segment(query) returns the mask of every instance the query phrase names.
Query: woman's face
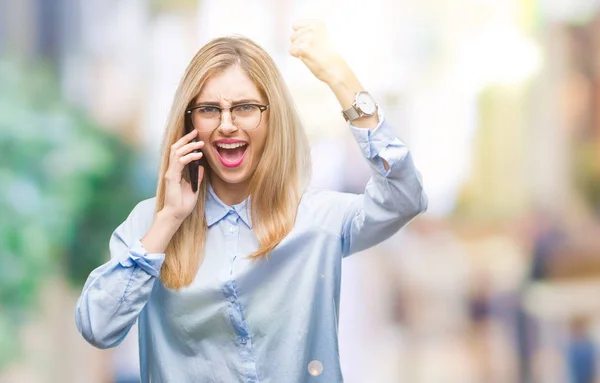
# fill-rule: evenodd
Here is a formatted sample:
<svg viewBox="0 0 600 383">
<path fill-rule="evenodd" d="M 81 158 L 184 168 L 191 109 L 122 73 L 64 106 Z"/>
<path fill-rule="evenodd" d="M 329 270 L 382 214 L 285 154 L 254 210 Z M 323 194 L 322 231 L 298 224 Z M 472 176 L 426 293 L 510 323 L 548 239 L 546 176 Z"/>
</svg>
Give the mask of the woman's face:
<svg viewBox="0 0 600 383">
<path fill-rule="evenodd" d="M 268 110 L 260 113 L 260 119 L 257 119 L 256 109 L 252 115 L 253 107 L 247 106 L 234 111 L 235 121 L 232 121 L 232 113 L 228 110 L 223 110 L 220 122 L 214 119 L 212 123 L 218 126 L 211 131 L 205 131 L 209 119 L 207 114 L 215 114 L 218 110 L 210 108 L 194 111 L 198 113 L 193 116 L 194 126 L 199 132 L 198 138 L 206 143 L 203 152 L 212 170 L 213 178 L 211 182 L 218 182 L 231 185 L 243 186 L 247 185 L 258 164 L 265 144 L 268 125 Z M 206 82 L 201 92 L 195 101 L 195 105 L 212 105 L 227 108 L 242 104 L 257 104 L 266 105 L 267 101 L 262 96 L 257 87 L 240 66 L 235 65 L 212 77 Z M 204 128 L 200 128 L 204 120 Z"/>
</svg>

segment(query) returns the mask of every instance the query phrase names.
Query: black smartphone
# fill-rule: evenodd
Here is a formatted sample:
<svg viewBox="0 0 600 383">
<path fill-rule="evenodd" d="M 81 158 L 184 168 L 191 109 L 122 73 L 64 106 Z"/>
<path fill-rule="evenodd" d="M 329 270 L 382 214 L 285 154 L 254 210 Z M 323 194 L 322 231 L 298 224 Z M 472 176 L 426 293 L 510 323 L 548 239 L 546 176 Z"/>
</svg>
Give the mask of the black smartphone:
<svg viewBox="0 0 600 383">
<path fill-rule="evenodd" d="M 196 193 L 198 189 L 199 184 L 198 183 L 198 170 L 200 165 L 201 167 L 204 158 L 192 161 L 186 166 L 188 170 L 189 174 L 190 182 L 193 192 Z M 193 128 L 190 119 L 189 115 L 186 115 L 185 122 L 185 134 L 190 133 Z M 192 152 L 196 153 L 202 152 L 198 149 Z M 191 141 L 197 142 L 196 137 Z"/>
</svg>

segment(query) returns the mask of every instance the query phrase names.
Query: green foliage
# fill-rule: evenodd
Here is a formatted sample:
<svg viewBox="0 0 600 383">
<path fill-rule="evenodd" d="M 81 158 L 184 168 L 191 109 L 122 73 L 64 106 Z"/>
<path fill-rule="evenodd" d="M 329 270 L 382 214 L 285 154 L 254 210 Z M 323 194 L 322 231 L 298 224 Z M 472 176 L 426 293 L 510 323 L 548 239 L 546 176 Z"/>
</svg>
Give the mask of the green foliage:
<svg viewBox="0 0 600 383">
<path fill-rule="evenodd" d="M 54 273 L 66 274 L 72 283 L 79 288 L 91 270 L 107 260 L 108 253 L 108 237 L 141 197 L 139 188 L 134 184 L 135 151 L 123 142 L 101 129 L 83 113 L 62 100 L 57 83 L 50 69 L 12 61 L 0 61 L 0 368 L 15 353 L 11 351 L 16 344 L 16 328 L 26 318 L 45 276 Z"/>
</svg>

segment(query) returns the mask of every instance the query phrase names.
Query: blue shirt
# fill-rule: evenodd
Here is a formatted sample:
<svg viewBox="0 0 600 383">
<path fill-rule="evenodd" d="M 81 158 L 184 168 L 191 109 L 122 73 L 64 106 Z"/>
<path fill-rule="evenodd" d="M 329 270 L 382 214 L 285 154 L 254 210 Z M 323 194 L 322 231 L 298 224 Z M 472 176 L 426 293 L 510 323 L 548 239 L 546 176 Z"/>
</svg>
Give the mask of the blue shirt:
<svg viewBox="0 0 600 383">
<path fill-rule="evenodd" d="M 139 242 L 153 222 L 155 199 L 141 201 L 110 239 L 111 260 L 91 273 L 78 300 L 75 313 L 77 328 L 88 342 L 99 348 L 115 347 L 123 340 L 134 323 L 139 320 L 140 361 L 142 381 L 156 383 L 216 382 L 223 383 L 342 382 L 337 336 L 342 258 L 351 254 L 369 248 L 389 237 L 427 208 L 427 201 L 420 178 L 408 150 L 381 116 L 379 126 L 372 131 L 350 127 L 373 173 L 364 193 L 359 195 L 308 189 L 301 199 L 294 228 L 266 259 L 250 260 L 246 257 L 257 249 L 257 240 L 254 234 L 246 200 L 239 205 L 226 206 L 211 189 L 205 205 L 208 229 L 204 260 L 192 284 L 177 291 L 165 287 L 158 278 L 165 254 L 148 254 Z M 384 169 L 382 159 L 386 160 L 390 168 Z"/>
</svg>

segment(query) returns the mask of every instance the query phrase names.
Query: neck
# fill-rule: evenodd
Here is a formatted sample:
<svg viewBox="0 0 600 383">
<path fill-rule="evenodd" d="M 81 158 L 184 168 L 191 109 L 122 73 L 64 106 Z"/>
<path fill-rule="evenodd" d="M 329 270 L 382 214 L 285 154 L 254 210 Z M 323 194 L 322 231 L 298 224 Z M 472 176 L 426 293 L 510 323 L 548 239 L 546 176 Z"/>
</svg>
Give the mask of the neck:
<svg viewBox="0 0 600 383">
<path fill-rule="evenodd" d="M 211 175 L 210 179 L 211 185 L 215 193 L 221 201 L 230 206 L 238 204 L 244 201 L 248 197 L 249 193 L 249 182 L 245 182 L 238 184 L 233 184 L 227 183 L 222 180 L 217 176 Z"/>
</svg>

